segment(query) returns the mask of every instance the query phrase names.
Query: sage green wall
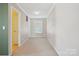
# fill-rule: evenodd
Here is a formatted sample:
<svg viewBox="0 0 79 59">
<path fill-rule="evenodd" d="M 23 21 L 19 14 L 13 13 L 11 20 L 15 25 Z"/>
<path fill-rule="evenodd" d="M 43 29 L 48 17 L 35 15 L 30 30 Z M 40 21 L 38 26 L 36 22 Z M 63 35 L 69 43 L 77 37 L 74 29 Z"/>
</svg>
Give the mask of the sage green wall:
<svg viewBox="0 0 79 59">
<path fill-rule="evenodd" d="M 8 55 L 8 4 L 6 3 L 0 3 L 0 55 Z M 2 29 L 2 26 L 5 26 L 5 30 Z"/>
</svg>

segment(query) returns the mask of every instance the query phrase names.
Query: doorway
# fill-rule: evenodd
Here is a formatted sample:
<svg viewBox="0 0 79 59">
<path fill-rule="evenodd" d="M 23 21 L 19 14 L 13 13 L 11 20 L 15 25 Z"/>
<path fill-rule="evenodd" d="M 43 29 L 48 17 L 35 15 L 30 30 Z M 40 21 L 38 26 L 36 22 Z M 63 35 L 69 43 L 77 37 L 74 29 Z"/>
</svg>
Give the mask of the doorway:
<svg viewBox="0 0 79 59">
<path fill-rule="evenodd" d="M 13 7 L 12 6 L 11 12 L 12 16 L 11 14 L 12 18 L 12 55 L 14 51 L 18 48 L 19 44 L 19 26 L 18 28 L 19 22 L 19 13 L 17 9 Z"/>
</svg>

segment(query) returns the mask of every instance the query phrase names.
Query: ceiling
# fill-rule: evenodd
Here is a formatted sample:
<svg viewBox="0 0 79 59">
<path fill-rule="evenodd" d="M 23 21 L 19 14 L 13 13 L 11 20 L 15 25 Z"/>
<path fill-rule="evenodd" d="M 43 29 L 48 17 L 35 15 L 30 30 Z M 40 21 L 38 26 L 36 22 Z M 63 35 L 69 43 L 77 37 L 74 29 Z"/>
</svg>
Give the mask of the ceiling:
<svg viewBox="0 0 79 59">
<path fill-rule="evenodd" d="M 39 17 L 47 17 L 48 14 L 50 10 L 53 5 L 52 3 L 19 3 L 18 5 L 23 9 L 25 9 L 23 10 L 27 13 L 29 17 L 34 17 L 32 18 Z M 39 14 L 38 15 L 33 12 L 39 12 Z"/>
</svg>

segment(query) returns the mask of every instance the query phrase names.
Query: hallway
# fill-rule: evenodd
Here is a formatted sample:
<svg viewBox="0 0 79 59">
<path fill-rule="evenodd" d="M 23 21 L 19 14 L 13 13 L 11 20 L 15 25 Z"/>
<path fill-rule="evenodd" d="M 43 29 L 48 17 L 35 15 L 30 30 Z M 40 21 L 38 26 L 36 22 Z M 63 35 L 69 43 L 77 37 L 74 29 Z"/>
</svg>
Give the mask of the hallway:
<svg viewBox="0 0 79 59">
<path fill-rule="evenodd" d="M 1 14 L 0 19 L 0 55 L 17 56 L 79 56 L 79 46 L 78 48 L 79 44 L 79 4 L 75 4 L 75 3 L 72 4 L 68 3 L 70 4 L 59 3 L 61 4 L 57 3 L 33 3 L 35 4 L 29 3 L 2 3 L 4 4 L 0 4 L 1 9 L 0 10 L 0 16 Z"/>
<path fill-rule="evenodd" d="M 52 47 L 47 40 L 47 38 L 40 37 L 38 38 L 34 37 L 36 38 L 31 38 L 25 42 L 22 46 L 15 51 L 13 55 L 16 56 L 57 56 L 57 53 L 56 52 Z"/>
</svg>

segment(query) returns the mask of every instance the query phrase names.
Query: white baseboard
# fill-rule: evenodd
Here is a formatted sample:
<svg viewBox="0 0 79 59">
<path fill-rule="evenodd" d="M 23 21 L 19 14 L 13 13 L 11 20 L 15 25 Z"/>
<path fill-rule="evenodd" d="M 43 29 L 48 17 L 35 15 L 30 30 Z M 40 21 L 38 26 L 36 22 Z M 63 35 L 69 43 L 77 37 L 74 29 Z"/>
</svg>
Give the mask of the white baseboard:
<svg viewBox="0 0 79 59">
<path fill-rule="evenodd" d="M 49 40 L 48 38 L 48 40 L 49 42 L 52 47 L 53 49 L 54 47 L 54 49 L 58 55 L 59 57 L 60 55 L 60 54 L 57 49 Z"/>
<path fill-rule="evenodd" d="M 21 47 L 28 39 L 29 41 L 29 38 L 25 38 L 27 39 L 23 41 L 20 45 Z"/>
</svg>

